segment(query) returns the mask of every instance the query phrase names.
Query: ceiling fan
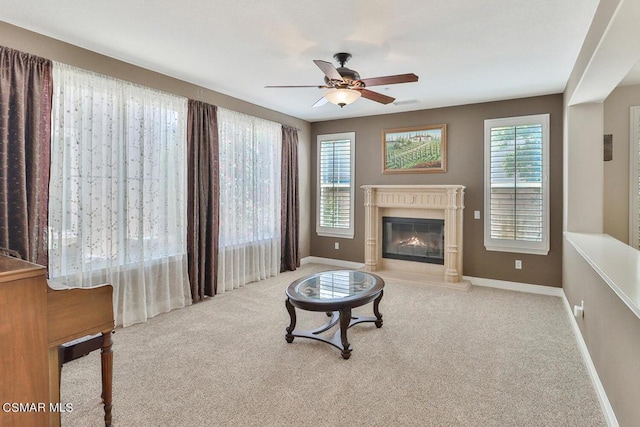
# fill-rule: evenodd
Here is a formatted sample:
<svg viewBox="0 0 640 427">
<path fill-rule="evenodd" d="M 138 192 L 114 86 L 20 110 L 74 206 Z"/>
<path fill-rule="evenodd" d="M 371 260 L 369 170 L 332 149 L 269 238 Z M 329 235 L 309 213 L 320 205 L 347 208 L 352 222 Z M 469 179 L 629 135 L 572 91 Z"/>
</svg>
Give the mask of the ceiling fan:
<svg viewBox="0 0 640 427">
<path fill-rule="evenodd" d="M 321 60 L 315 60 L 313 61 L 321 70 L 325 75 L 324 80 L 326 85 L 281 86 L 264 86 L 267 88 L 303 88 L 312 87 L 329 90 L 312 107 L 318 107 L 330 102 L 339 106 L 343 107 L 354 102 L 361 96 L 370 100 L 384 104 L 389 104 L 396 99 L 367 89 L 365 87 L 405 83 L 418 81 L 418 76 L 412 73 L 361 79 L 357 71 L 345 67 L 344 64 L 350 59 L 352 55 L 348 53 L 340 52 L 333 55 L 334 59 L 341 65 L 337 69 L 332 63 Z"/>
</svg>

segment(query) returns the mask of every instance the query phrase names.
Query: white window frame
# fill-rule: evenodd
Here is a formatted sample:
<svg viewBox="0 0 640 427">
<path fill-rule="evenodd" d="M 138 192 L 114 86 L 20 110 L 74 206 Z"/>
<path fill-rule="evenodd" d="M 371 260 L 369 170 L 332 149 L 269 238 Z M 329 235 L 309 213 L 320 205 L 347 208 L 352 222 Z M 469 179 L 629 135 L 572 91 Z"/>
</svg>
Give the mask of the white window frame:
<svg viewBox="0 0 640 427">
<path fill-rule="evenodd" d="M 638 181 L 640 172 L 638 165 L 640 158 L 640 106 L 632 106 L 630 109 L 630 137 L 629 141 L 630 153 L 629 157 L 630 161 L 629 208 L 629 245 L 637 249 L 639 248 L 639 201 L 640 190 Z"/>
<path fill-rule="evenodd" d="M 318 236 L 329 237 L 348 238 L 353 239 L 354 235 L 354 210 L 355 188 L 355 132 L 346 132 L 342 133 L 326 134 L 317 136 L 317 168 L 316 179 L 317 183 L 316 196 L 316 232 Z M 321 146 L 323 142 L 334 141 L 342 141 L 345 140 L 350 140 L 350 214 L 349 223 L 350 225 L 348 229 L 340 229 L 332 227 L 324 227 L 320 226 L 321 212 Z"/>
<path fill-rule="evenodd" d="M 484 139 L 484 213 L 484 243 L 486 250 L 493 251 L 532 254 L 541 255 L 547 255 L 549 251 L 549 148 L 549 114 L 533 115 L 485 120 Z M 542 124 L 542 199 L 543 204 L 542 213 L 543 217 L 542 234 L 542 241 L 537 242 L 497 239 L 491 238 L 491 129 L 495 127 L 531 125 L 534 124 Z"/>
</svg>

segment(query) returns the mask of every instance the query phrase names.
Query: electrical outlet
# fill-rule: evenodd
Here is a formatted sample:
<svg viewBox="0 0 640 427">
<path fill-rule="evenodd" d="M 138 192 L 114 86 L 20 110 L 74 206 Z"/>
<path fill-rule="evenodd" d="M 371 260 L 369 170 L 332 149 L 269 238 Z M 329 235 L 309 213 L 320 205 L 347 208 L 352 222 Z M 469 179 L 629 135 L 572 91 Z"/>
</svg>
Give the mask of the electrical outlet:
<svg viewBox="0 0 640 427">
<path fill-rule="evenodd" d="M 338 250 L 339 248 L 339 242 L 335 242 L 334 245 L 334 249 Z"/>
<path fill-rule="evenodd" d="M 522 261 L 520 260 L 515 260 L 515 269 L 522 269 Z"/>
<path fill-rule="evenodd" d="M 475 210 L 474 213 L 474 219 L 479 219 L 481 218 L 480 213 L 480 211 L 479 210 Z"/>
<path fill-rule="evenodd" d="M 576 318 L 580 318 L 584 317 L 584 301 L 582 300 L 580 306 L 574 305 L 574 315 Z"/>
</svg>

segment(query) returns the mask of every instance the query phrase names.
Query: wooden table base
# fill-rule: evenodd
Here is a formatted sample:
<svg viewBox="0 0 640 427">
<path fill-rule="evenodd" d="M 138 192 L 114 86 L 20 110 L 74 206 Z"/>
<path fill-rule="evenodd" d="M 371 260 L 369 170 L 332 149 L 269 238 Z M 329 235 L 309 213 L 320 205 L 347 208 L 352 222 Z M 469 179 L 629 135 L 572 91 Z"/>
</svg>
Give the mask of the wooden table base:
<svg viewBox="0 0 640 427">
<path fill-rule="evenodd" d="M 379 296 L 374 300 L 373 309 L 375 317 L 367 316 L 352 316 L 352 310 L 350 306 L 344 306 L 335 312 L 326 312 L 331 318 L 327 323 L 315 329 L 302 331 L 294 331 L 296 324 L 296 315 L 295 308 L 288 297 L 285 301 L 285 305 L 290 316 L 290 324 L 286 329 L 286 333 L 285 338 L 288 343 L 292 343 L 295 337 L 300 337 L 312 339 L 327 343 L 341 350 L 341 354 L 344 359 L 349 359 L 352 350 L 347 338 L 347 330 L 355 324 L 367 322 L 374 322 L 377 328 L 381 328 L 383 323 L 382 319 L 382 315 L 379 311 L 379 304 L 384 292 L 381 290 Z M 320 335 L 333 327 L 339 323 L 339 327 L 332 337 L 328 338 Z"/>
</svg>

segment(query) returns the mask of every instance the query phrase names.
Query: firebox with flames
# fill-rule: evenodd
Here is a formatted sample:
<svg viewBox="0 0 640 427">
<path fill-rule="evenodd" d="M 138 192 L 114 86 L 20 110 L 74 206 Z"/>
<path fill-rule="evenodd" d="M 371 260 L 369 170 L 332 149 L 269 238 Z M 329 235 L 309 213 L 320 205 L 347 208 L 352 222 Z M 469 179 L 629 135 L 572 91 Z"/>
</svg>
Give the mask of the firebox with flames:
<svg viewBox="0 0 640 427">
<path fill-rule="evenodd" d="M 438 264 L 444 264 L 444 221 L 434 219 L 383 217 L 383 257 L 388 258 Z"/>
</svg>

